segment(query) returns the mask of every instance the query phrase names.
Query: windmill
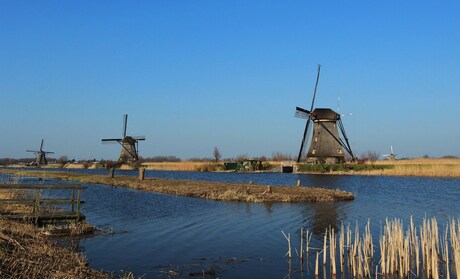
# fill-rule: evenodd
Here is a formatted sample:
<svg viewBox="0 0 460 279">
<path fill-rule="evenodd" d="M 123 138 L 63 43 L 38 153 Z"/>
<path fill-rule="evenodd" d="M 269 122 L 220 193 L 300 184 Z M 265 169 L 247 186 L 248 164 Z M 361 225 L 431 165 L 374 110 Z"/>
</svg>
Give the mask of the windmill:
<svg viewBox="0 0 460 279">
<path fill-rule="evenodd" d="M 32 150 L 26 150 L 27 152 L 31 152 L 35 153 L 36 157 L 36 160 L 29 165 L 33 166 L 36 166 L 45 165 L 48 163 L 46 158 L 46 154 L 54 154 L 54 152 L 46 151 L 43 150 L 44 140 L 43 138 L 41 142 L 40 148 L 38 151 Z"/>
<path fill-rule="evenodd" d="M 390 150 L 391 150 L 390 154 L 381 155 L 383 156 L 381 157 L 385 157 L 389 160 L 396 160 L 397 154 L 394 154 L 393 148 L 394 147 L 390 146 Z"/>
<path fill-rule="evenodd" d="M 333 164 L 346 161 L 344 151 L 346 151 L 351 157 L 353 161 L 355 158 L 352 151 L 341 119 L 341 115 L 329 108 L 314 108 L 314 103 L 320 75 L 320 71 L 321 65 L 318 65 L 317 77 L 310 110 L 307 110 L 296 106 L 296 111 L 295 116 L 299 118 L 307 119 L 307 120 L 297 160 L 298 163 L 302 158 L 304 148 L 307 144 L 308 135 L 311 121 L 313 124 L 313 132 L 308 152 L 307 153 L 307 162 L 312 163 L 324 163 Z M 339 128 L 341 133 L 343 140 L 339 134 Z"/>
<path fill-rule="evenodd" d="M 135 162 L 139 160 L 138 153 L 138 141 L 146 140 L 144 136 L 126 136 L 127 127 L 127 123 L 128 115 L 124 113 L 123 120 L 123 134 L 122 138 L 114 138 L 102 139 L 102 143 L 118 143 L 122 146 L 120 156 L 118 162 L 122 163 Z"/>
</svg>

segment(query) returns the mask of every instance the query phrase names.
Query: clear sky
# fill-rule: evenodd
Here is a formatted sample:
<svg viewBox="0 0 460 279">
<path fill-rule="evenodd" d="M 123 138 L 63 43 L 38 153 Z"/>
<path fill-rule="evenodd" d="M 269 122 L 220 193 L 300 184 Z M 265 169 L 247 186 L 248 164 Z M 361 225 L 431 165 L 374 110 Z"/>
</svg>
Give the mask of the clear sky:
<svg viewBox="0 0 460 279">
<path fill-rule="evenodd" d="M 45 150 L 54 151 L 56 157 L 65 155 L 76 159 L 118 159 L 119 145 L 101 145 L 101 138 L 120 137 L 122 132 L 122 114 L 129 113 L 128 134 L 147 137 L 139 146 L 141 156 L 174 155 L 184 159 L 192 157 L 212 157 L 213 148 L 217 145 L 224 158 L 245 154 L 252 156 L 271 156 L 274 151 L 297 155 L 306 120 L 294 118 L 295 106 L 310 107 L 318 64 L 322 65 L 316 106 L 337 109 L 340 94 L 340 113 L 354 113 L 342 118 L 353 148 L 358 155 L 370 150 L 386 155 L 392 144 L 396 152 L 406 157 L 455 155 L 460 157 L 460 126 L 458 120 L 460 101 L 460 1 L 350 1 L 250 1 L 246 0 L 198 1 L 0 1 L 0 157 L 20 158 L 33 156 L 24 150 L 39 148 L 41 139 L 45 138 Z"/>
</svg>

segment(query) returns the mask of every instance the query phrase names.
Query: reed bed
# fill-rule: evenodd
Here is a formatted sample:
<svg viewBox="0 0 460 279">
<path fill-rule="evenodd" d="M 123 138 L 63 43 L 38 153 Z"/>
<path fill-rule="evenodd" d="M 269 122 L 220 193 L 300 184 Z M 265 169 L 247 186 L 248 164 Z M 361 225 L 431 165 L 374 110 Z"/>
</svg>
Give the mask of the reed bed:
<svg viewBox="0 0 460 279">
<path fill-rule="evenodd" d="M 445 226 L 445 230 L 440 230 L 436 218 L 424 218 L 420 226 L 415 226 L 411 216 L 409 225 L 405 228 L 402 220 L 396 218 L 391 220 L 386 219 L 378 239 L 378 245 L 374 244 L 371 232 L 371 223 L 369 219 L 361 235 L 358 224 L 352 229 L 350 225 L 341 224 L 340 231 L 337 236 L 333 228 L 326 228 L 321 248 L 309 247 L 311 235 L 304 235 L 302 227 L 300 237 L 305 239 L 300 241 L 299 257 L 302 265 L 305 259 L 309 260 L 309 251 L 314 250 L 314 275 L 319 277 L 319 261 L 322 256 L 324 269 L 323 273 L 329 272 L 330 277 L 340 276 L 350 278 L 457 278 L 460 274 L 460 220 L 451 219 Z M 291 249 L 291 237 L 283 232 L 289 243 L 289 249 Z M 340 268 L 336 266 L 338 261 Z M 305 248 L 301 246 L 305 243 Z M 325 279 L 328 274 L 324 274 Z"/>
<path fill-rule="evenodd" d="M 353 174 L 365 175 L 382 176 L 406 176 L 429 177 L 445 177 L 460 178 L 460 164 L 444 164 L 440 165 L 432 164 L 397 164 L 390 168 L 381 168 L 372 169 L 368 170 L 356 171 L 352 173 L 348 172 L 340 172 L 340 174 L 344 174 L 348 175 Z"/>
<path fill-rule="evenodd" d="M 453 177 L 460 178 L 460 158 L 450 158 L 436 159 L 426 158 L 428 159 L 420 158 L 416 159 L 400 160 L 383 160 L 375 162 L 375 166 L 392 166 L 384 168 L 360 171 L 359 174 L 372 175 L 408 176 L 435 177 Z"/>
<path fill-rule="evenodd" d="M 142 163 L 142 166 L 149 170 L 160 170 L 181 171 L 197 171 L 204 170 L 205 167 L 211 164 L 216 165 L 214 164 L 215 163 L 205 162 L 204 162 L 182 161 L 184 162 L 150 162 Z"/>
<path fill-rule="evenodd" d="M 80 254 L 72 252 L 65 248 L 51 243 L 48 238 L 43 235 L 41 230 L 31 225 L 8 220 L 0 218 L 0 277 L 3 278 L 111 278 L 110 275 L 89 268 L 86 259 Z"/>
</svg>

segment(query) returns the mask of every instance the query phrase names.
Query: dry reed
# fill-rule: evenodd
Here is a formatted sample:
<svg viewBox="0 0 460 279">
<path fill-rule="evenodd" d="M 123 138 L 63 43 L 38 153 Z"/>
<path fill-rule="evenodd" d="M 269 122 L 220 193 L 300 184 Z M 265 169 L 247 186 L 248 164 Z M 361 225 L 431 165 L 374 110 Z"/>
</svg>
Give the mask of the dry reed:
<svg viewBox="0 0 460 279">
<path fill-rule="evenodd" d="M 386 160 L 378 161 L 374 164 L 377 166 L 381 165 L 386 166 L 393 166 L 393 168 L 376 169 L 360 171 L 356 173 L 367 175 L 378 175 L 401 176 L 411 176 L 434 177 L 460 177 L 460 159 L 427 159 L 417 158 L 419 159 L 399 160 Z"/>
<path fill-rule="evenodd" d="M 0 277 L 3 278 L 110 278 L 109 275 L 90 269 L 84 257 L 78 253 L 72 252 L 63 247 L 52 244 L 46 237 L 42 235 L 41 230 L 31 225 L 0 219 L 0 263 Z"/>
<path fill-rule="evenodd" d="M 361 236 L 357 223 L 354 231 L 348 226 L 341 225 L 337 246 L 334 228 L 326 228 L 321 251 L 316 253 L 315 264 L 315 276 L 319 276 L 319 257 L 322 252 L 324 271 L 329 263 L 331 276 L 335 276 L 338 270 L 335 265 L 337 256 L 341 265 L 340 272 L 344 275 L 346 271 L 345 262 L 347 262 L 349 276 L 355 278 L 369 278 L 373 276 L 408 278 L 413 276 L 427 278 L 451 278 L 451 268 L 455 274 L 454 278 L 460 274 L 460 221 L 452 219 L 446 226 L 445 231 L 440 234 L 436 218 L 424 218 L 420 226 L 416 227 L 411 216 L 409 225 L 406 230 L 402 220 L 396 218 L 392 220 L 386 219 L 379 237 L 379 243 L 377 247 L 381 250 L 376 254 L 371 231 L 371 224 L 369 219 Z M 380 259 L 375 259 L 375 255 L 380 255 Z M 329 249 L 329 257 L 325 256 Z M 306 250 L 308 259 L 308 247 Z M 290 236 L 285 235 L 287 240 Z"/>
</svg>

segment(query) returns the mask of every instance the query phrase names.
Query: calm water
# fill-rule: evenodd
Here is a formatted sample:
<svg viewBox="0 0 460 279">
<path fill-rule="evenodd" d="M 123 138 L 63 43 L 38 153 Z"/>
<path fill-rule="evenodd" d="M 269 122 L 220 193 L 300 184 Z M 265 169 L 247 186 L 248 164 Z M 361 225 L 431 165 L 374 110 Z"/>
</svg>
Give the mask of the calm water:
<svg viewBox="0 0 460 279">
<path fill-rule="evenodd" d="M 319 247 L 326 227 L 332 226 L 339 230 L 341 222 L 354 224 L 358 222 L 361 229 L 370 218 L 374 243 L 378 246 L 378 236 L 385 218 L 402 218 L 407 225 L 411 214 L 418 226 L 424 216 L 437 218 L 441 231 L 449 218 L 460 218 L 460 179 L 348 176 L 305 175 L 273 173 L 248 174 L 242 173 L 202 173 L 190 172 L 146 171 L 146 176 L 153 177 L 231 182 L 253 182 L 263 185 L 294 185 L 299 178 L 304 186 L 318 186 L 352 192 L 357 199 L 350 202 L 288 204 L 284 203 L 258 204 L 235 202 L 210 201 L 194 198 L 179 197 L 100 185 L 89 184 L 81 197 L 86 201 L 83 210 L 89 222 L 101 228 L 112 228 L 116 233 L 81 240 L 79 248 L 85 253 L 92 267 L 119 274 L 125 271 L 131 271 L 146 278 L 168 278 L 167 271 L 173 270 L 181 274 L 177 277 L 188 277 L 190 273 L 212 267 L 220 278 L 282 278 L 288 275 L 292 278 L 312 278 L 312 271 L 300 272 L 295 257 L 289 274 L 289 263 L 284 256 L 288 247 L 280 230 L 293 235 L 293 247 L 297 247 L 301 226 L 314 232 L 311 246 Z M 138 175 L 136 171 L 121 171 L 116 174 Z M 108 173 L 104 170 L 85 170 L 85 172 L 95 172 Z M 313 267 L 307 264 L 306 269 Z"/>
</svg>

